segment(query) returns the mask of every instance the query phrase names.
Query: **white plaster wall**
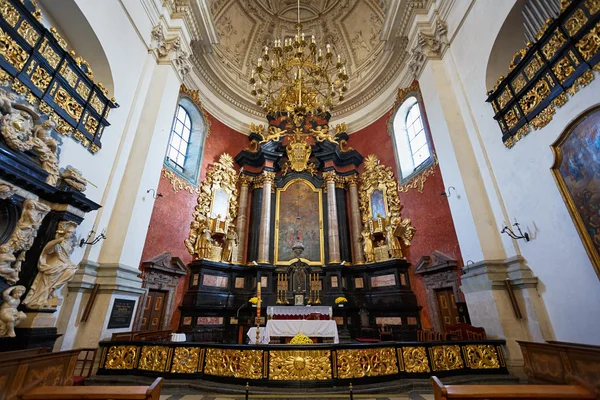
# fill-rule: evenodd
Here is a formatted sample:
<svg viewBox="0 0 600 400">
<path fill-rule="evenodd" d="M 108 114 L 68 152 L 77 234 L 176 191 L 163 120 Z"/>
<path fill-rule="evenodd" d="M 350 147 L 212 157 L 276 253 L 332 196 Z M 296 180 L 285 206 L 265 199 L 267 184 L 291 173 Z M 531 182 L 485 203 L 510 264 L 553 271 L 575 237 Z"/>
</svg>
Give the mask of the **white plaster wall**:
<svg viewBox="0 0 600 400">
<path fill-rule="evenodd" d="M 498 224 L 507 215 L 518 220 L 534 239 L 530 243 L 519 242 L 520 251 L 533 271 L 541 279 L 538 288 L 545 303 L 557 340 L 600 344 L 600 306 L 600 281 L 593 268 L 550 171 L 554 159 L 549 146 L 554 142 L 566 126 L 583 111 L 598 102 L 597 92 L 600 88 L 600 78 L 594 81 L 568 101 L 556 114 L 552 122 L 540 131 L 534 131 L 509 150 L 502 143 L 500 129 L 494 120 L 491 106 L 485 102 L 487 88 L 485 87 L 487 63 L 496 37 L 506 16 L 516 1 L 512 0 L 476 1 L 451 44 L 450 51 L 458 76 L 454 86 L 460 85 L 469 103 L 460 108 L 464 120 L 473 120 L 473 125 L 467 124 L 468 133 L 472 143 L 480 142 L 482 146 L 475 152 L 480 168 L 485 169 L 488 162 L 493 172 L 485 181 L 487 193 L 494 193 L 494 182 L 506 209 L 505 215 L 496 207 L 494 211 Z M 430 121 L 435 121 L 437 115 L 430 115 Z"/>
</svg>

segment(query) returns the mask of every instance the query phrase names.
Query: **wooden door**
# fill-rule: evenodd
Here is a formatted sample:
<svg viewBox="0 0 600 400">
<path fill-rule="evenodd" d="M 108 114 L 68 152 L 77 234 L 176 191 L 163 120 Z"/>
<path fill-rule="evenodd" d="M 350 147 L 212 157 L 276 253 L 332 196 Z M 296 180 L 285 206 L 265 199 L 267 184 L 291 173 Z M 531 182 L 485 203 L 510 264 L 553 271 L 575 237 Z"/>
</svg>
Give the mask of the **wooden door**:
<svg viewBox="0 0 600 400">
<path fill-rule="evenodd" d="M 438 302 L 439 317 L 442 329 L 446 331 L 447 327 L 462 322 L 458 311 L 453 290 L 450 288 L 445 288 L 436 290 L 436 294 Z"/>
<path fill-rule="evenodd" d="M 140 328 L 143 331 L 158 331 L 163 327 L 161 326 L 164 313 L 166 294 L 165 292 L 149 290 L 142 316 L 142 322 Z"/>
</svg>

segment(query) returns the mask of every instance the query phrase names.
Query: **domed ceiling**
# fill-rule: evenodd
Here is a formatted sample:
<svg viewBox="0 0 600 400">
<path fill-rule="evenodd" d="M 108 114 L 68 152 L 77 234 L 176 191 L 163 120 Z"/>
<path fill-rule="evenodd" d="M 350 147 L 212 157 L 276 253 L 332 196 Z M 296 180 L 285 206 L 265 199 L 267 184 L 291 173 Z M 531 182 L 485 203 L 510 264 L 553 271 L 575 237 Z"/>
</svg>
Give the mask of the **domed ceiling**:
<svg viewBox="0 0 600 400">
<path fill-rule="evenodd" d="M 194 46 L 194 56 L 197 72 L 203 82 L 212 93 L 250 118 L 264 120 L 264 113 L 260 107 L 256 106 L 250 93 L 249 76 L 265 46 L 272 47 L 274 39 L 282 39 L 296 35 L 297 0 L 208 0 L 212 22 L 219 40 L 217 44 L 203 44 Z M 368 102 L 389 85 L 402 65 L 405 58 L 405 45 L 388 46 L 381 38 L 389 0 L 300 0 L 300 19 L 305 33 L 316 37 L 318 47 L 325 49 L 326 44 L 330 43 L 335 54 L 340 54 L 350 74 L 349 88 L 345 100 L 334 109 L 334 119 L 349 115 Z"/>
</svg>

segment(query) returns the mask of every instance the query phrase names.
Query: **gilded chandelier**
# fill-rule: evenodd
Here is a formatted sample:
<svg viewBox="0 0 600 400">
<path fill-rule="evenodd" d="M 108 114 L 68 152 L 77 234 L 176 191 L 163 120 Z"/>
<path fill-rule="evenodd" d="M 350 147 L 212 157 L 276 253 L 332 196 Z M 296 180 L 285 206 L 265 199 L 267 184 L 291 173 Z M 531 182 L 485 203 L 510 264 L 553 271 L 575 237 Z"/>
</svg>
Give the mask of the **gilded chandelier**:
<svg viewBox="0 0 600 400">
<path fill-rule="evenodd" d="M 255 97 L 257 105 L 262 107 L 267 114 L 308 115 L 323 115 L 332 111 L 336 102 L 341 102 L 347 89 L 348 76 L 346 68 L 343 64 L 340 55 L 334 56 L 330 44 L 326 45 L 325 50 L 317 47 L 314 34 L 309 39 L 302 30 L 300 22 L 300 1 L 298 0 L 298 15 L 297 32 L 294 38 L 275 39 L 272 48 L 264 47 L 262 56 L 258 58 L 257 64 L 251 75 L 250 82 L 252 87 L 251 94 Z"/>
</svg>

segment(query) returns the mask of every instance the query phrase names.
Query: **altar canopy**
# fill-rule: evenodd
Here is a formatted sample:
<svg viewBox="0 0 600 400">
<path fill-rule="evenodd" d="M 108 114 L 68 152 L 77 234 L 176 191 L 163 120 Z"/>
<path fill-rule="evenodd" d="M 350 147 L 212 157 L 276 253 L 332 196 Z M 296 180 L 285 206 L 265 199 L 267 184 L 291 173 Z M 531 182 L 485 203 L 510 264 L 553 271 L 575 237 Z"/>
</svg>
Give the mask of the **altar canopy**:
<svg viewBox="0 0 600 400">
<path fill-rule="evenodd" d="M 302 334 L 311 337 L 326 337 L 333 338 L 335 343 L 339 343 L 339 339 L 336 321 L 332 320 L 269 320 L 265 327 L 260 327 L 260 339 L 262 344 L 270 344 L 270 337 L 293 337 L 298 334 Z M 256 344 L 256 327 L 251 327 L 248 332 L 248 336 L 251 344 Z"/>
</svg>

